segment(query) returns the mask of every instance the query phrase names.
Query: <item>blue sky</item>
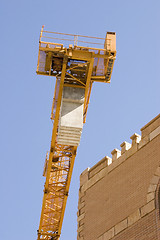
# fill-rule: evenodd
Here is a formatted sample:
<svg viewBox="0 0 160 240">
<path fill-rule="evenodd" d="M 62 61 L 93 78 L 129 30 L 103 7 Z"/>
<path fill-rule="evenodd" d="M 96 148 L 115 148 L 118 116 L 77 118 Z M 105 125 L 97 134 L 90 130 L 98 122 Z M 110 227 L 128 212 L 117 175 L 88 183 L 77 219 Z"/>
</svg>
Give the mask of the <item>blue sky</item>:
<svg viewBox="0 0 160 240">
<path fill-rule="evenodd" d="M 93 87 L 88 113 L 76 159 L 62 232 L 61 240 L 75 240 L 77 227 L 76 216 L 78 201 L 79 175 L 85 169 L 94 165 L 106 155 L 111 156 L 110 152 L 115 148 L 118 148 L 123 141 L 130 141 L 130 136 L 136 132 L 140 134 L 140 128 L 153 118 L 159 114 L 160 93 L 160 46 L 160 32 L 159 28 L 160 16 L 160 2 L 156 0 L 151 1 L 147 0 L 137 1 L 121 0 L 107 1 L 101 0 L 97 1 L 91 0 L 74 1 L 34 0 L 24 1 L 2 1 L 0 10 L 1 30 L 1 54 L 0 63 L 1 69 L 0 106 L 1 112 L 0 141 L 1 171 L 0 177 L 1 187 L 0 210 L 1 214 L 0 227 L 1 240 L 21 240 L 36 239 L 40 216 L 42 200 L 44 180 L 42 176 L 45 155 L 50 146 L 52 124 L 50 120 L 50 114 L 55 82 L 55 78 L 36 75 L 36 69 L 38 50 L 38 43 L 41 26 L 45 24 L 45 29 L 53 31 L 105 37 L 106 31 L 115 31 L 117 35 L 117 56 L 111 80 L 111 84 L 95 83 Z"/>
</svg>

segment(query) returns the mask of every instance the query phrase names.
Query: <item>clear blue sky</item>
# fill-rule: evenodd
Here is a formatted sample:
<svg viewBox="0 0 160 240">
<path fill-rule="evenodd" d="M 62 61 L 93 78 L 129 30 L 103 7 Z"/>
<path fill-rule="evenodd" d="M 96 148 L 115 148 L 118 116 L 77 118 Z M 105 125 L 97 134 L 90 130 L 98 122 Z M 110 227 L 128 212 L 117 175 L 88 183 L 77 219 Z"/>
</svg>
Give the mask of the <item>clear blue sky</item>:
<svg viewBox="0 0 160 240">
<path fill-rule="evenodd" d="M 106 155 L 110 156 L 113 149 L 118 148 L 123 141 L 130 141 L 130 136 L 135 132 L 140 133 L 140 128 L 153 118 L 159 113 L 160 97 L 160 30 L 159 26 L 160 20 L 160 0 L 136 0 L 132 1 L 126 0 L 116 0 L 112 1 L 104 0 L 59 1 L 49 0 L 44 1 L 40 0 L 27 0 L 2 1 L 0 10 L 1 32 L 1 39 L 0 64 L 1 68 L 0 105 L 1 109 L 0 142 L 1 171 L 0 178 L 1 187 L 0 208 L 0 239 L 5 240 L 35 240 L 40 217 L 44 180 L 42 173 L 46 151 L 50 149 L 50 144 L 52 124 L 50 120 L 50 115 L 55 79 L 36 75 L 39 33 L 43 23 L 47 30 L 103 37 L 107 31 L 115 31 L 117 35 L 117 56 L 110 84 L 95 83 L 92 92 L 88 113 L 76 159 L 62 232 L 61 240 L 76 240 L 77 221 L 76 216 L 78 201 L 79 175 L 85 169 L 94 165 Z"/>
</svg>

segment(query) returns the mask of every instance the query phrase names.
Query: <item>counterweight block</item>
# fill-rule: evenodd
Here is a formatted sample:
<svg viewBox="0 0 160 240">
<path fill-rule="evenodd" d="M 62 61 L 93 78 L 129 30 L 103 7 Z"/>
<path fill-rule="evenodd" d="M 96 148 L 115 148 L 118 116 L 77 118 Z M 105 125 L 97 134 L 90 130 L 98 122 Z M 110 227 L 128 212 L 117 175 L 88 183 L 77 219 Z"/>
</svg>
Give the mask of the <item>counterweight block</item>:
<svg viewBox="0 0 160 240">
<path fill-rule="evenodd" d="M 59 144 L 77 146 L 79 145 L 82 130 L 83 126 L 83 114 L 84 104 L 85 90 L 81 88 L 69 87 L 64 87 L 63 90 L 62 100 L 61 105 L 60 116 L 58 132 L 58 139 L 57 143 Z"/>
</svg>

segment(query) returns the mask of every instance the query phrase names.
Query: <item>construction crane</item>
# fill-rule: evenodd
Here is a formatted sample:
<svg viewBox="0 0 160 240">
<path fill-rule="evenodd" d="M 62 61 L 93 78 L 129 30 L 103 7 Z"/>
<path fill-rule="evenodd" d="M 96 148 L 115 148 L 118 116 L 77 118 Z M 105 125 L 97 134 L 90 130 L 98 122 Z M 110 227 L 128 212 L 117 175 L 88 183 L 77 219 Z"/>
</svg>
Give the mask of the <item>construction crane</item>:
<svg viewBox="0 0 160 240">
<path fill-rule="evenodd" d="M 86 120 L 86 117 L 93 81 L 109 83 L 110 81 L 113 67 L 116 56 L 116 36 L 115 32 L 107 32 L 106 37 L 104 38 L 91 37 L 87 36 L 44 31 L 44 26 L 42 26 L 39 42 L 39 48 L 37 70 L 37 74 L 56 77 L 56 82 L 51 114 L 51 118 L 53 121 L 53 126 L 50 150 L 46 156 L 43 174 L 46 178 L 44 188 L 44 192 L 38 235 L 38 240 L 58 240 L 60 237 L 62 225 L 69 189 L 74 162 L 80 140 L 83 124 Z"/>
</svg>

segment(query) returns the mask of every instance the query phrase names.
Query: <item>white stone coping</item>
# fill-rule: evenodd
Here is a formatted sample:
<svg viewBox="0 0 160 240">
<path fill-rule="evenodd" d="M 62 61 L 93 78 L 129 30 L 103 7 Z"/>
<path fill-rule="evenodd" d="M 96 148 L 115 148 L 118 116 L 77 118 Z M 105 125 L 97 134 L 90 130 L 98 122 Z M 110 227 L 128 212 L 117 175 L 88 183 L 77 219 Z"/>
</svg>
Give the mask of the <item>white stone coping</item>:
<svg viewBox="0 0 160 240">
<path fill-rule="evenodd" d="M 114 169 L 124 162 L 124 161 L 130 157 L 160 134 L 160 126 L 159 126 L 147 136 L 142 139 L 141 139 L 139 135 L 135 133 L 131 136 L 132 142 L 132 146 L 130 143 L 124 142 L 121 145 L 122 150 L 115 149 L 111 152 L 112 154 L 112 158 L 111 158 L 107 156 L 105 157 L 101 160 L 94 166 L 92 168 L 88 168 L 82 172 L 80 179 L 80 181 L 81 191 L 85 191 L 92 186 L 98 181 L 103 178 L 106 174 L 108 174 Z M 101 163 L 106 163 L 107 164 L 103 164 Z M 102 167 L 98 166 L 102 165 Z"/>
<path fill-rule="evenodd" d="M 152 124 L 154 122 L 159 118 L 160 118 L 160 114 L 159 114 L 149 122 L 144 126 L 140 129 L 142 131 Z"/>
</svg>

